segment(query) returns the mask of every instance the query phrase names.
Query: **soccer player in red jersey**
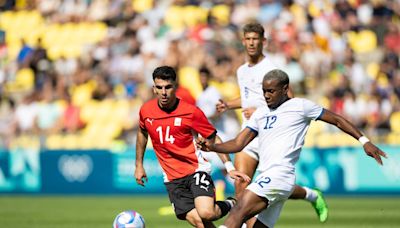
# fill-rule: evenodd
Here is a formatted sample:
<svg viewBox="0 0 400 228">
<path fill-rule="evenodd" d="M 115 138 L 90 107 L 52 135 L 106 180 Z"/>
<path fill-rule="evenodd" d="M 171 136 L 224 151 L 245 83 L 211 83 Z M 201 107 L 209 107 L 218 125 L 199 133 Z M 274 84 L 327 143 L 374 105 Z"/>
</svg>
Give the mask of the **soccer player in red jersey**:
<svg viewBox="0 0 400 228">
<path fill-rule="evenodd" d="M 142 106 L 140 112 L 139 127 L 136 145 L 136 162 L 135 177 L 138 184 L 144 186 L 144 181 L 148 180 L 143 164 L 143 159 L 149 135 L 150 136 L 156 155 L 164 173 L 164 182 L 176 215 L 178 219 L 186 220 L 195 227 L 215 227 L 212 222 L 226 215 L 235 203 L 233 199 L 215 202 L 215 192 L 213 182 L 209 174 L 211 166 L 202 156 L 200 151 L 195 148 L 194 135 L 198 134 L 212 141 L 216 139 L 216 130 L 209 122 L 204 114 L 199 108 L 176 97 L 177 84 L 176 79 L 176 74 L 173 68 L 168 66 L 162 66 L 155 69 L 153 73 L 153 79 L 154 83 L 153 90 L 157 98 L 149 101 Z M 249 182 L 250 178 L 246 175 L 232 169 L 229 174 L 234 178 Z M 224 163 L 229 160 L 229 156 L 221 155 Z"/>
</svg>

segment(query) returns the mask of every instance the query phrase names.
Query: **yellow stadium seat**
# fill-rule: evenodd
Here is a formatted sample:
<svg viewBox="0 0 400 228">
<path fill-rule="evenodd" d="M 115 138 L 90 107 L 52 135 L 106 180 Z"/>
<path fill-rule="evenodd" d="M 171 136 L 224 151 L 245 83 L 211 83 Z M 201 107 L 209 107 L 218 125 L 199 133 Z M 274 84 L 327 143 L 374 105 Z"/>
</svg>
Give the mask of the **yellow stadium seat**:
<svg viewBox="0 0 400 228">
<path fill-rule="evenodd" d="M 84 84 L 81 84 L 77 86 L 72 89 L 72 100 L 75 105 L 81 106 L 90 101 L 92 96 L 92 92 L 93 92 L 96 86 L 95 82 L 90 81 Z"/>
<path fill-rule="evenodd" d="M 63 148 L 62 144 L 63 136 L 59 134 L 55 134 L 47 137 L 46 140 L 45 144 L 48 149 L 61 149 Z"/>
<path fill-rule="evenodd" d="M 330 147 L 334 146 L 334 141 L 332 139 L 331 134 L 327 133 L 322 133 L 318 135 L 317 135 L 315 139 L 315 146 L 322 148 Z"/>
<path fill-rule="evenodd" d="M 370 63 L 369 63 L 366 68 L 367 75 L 372 79 L 376 79 L 380 70 L 380 67 L 378 63 L 374 62 Z"/>
<path fill-rule="evenodd" d="M 13 17 L 14 15 L 12 11 L 5 11 L 0 14 L 0 28 L 5 29 L 3 30 L 8 30 L 10 27 L 11 22 L 12 24 Z"/>
<path fill-rule="evenodd" d="M 202 91 L 202 88 L 199 77 L 199 71 L 195 68 L 187 66 L 180 68 L 178 72 L 179 78 L 179 84 L 184 87 L 188 89 L 194 97 L 196 100 Z"/>
<path fill-rule="evenodd" d="M 96 136 L 100 133 L 102 132 L 101 126 L 95 122 L 90 122 L 90 124 L 89 122 L 83 130 L 82 129 L 82 134 L 86 135 L 84 136 L 92 137 Z"/>
<path fill-rule="evenodd" d="M 186 6 L 182 8 L 183 10 L 182 9 L 183 14 L 182 15 L 182 19 L 184 22 L 185 26 L 190 27 L 192 27 L 197 25 L 200 23 L 205 23 L 207 18 L 207 14 L 208 14 L 207 10 L 198 6 L 189 5 L 191 6 Z"/>
<path fill-rule="evenodd" d="M 304 148 L 305 147 L 311 147 L 315 146 L 315 139 L 316 135 L 308 134 L 307 134 L 305 138 Z"/>
<path fill-rule="evenodd" d="M 90 31 L 91 36 L 89 36 L 89 37 L 92 42 L 98 42 L 104 39 L 107 35 L 108 29 L 107 25 L 101 22 L 96 22 L 91 25 L 92 27 Z"/>
<path fill-rule="evenodd" d="M 135 12 L 142 13 L 151 9 L 152 9 L 154 3 L 153 0 L 132 0 L 132 7 Z"/>
<path fill-rule="evenodd" d="M 400 133 L 400 111 L 392 113 L 389 120 L 390 122 L 390 127 L 392 132 L 395 133 Z"/>
<path fill-rule="evenodd" d="M 122 128 L 120 124 L 111 121 L 107 123 L 102 125 L 102 134 L 100 134 L 101 137 L 105 139 L 113 139 L 120 135 L 122 132 Z"/>
<path fill-rule="evenodd" d="M 228 82 L 223 82 L 211 81 L 210 84 L 211 85 L 215 87 L 219 91 L 223 98 L 228 99 L 228 100 L 236 98 L 240 96 L 240 93 L 238 85 L 236 83 Z"/>
<path fill-rule="evenodd" d="M 389 133 L 386 139 L 386 143 L 387 143 L 391 145 L 400 145 L 400 133 L 398 132 L 396 133 L 393 132 Z"/>
<path fill-rule="evenodd" d="M 98 105 L 98 101 L 92 100 L 89 101 L 85 103 L 86 104 L 81 106 L 80 118 L 84 121 L 89 123 L 89 122 L 93 121 L 96 117 L 97 109 Z"/>
<path fill-rule="evenodd" d="M 222 4 L 214 6 L 211 10 L 211 15 L 215 17 L 217 20 L 218 24 L 223 25 L 223 26 L 229 24 L 230 18 L 230 7 L 227 5 Z"/>
<path fill-rule="evenodd" d="M 182 31 L 185 27 L 184 22 L 182 17 L 183 13 L 183 8 L 180 6 L 173 5 L 169 7 L 165 13 L 164 20 L 165 24 L 171 28 L 171 30 L 178 31 Z"/>
<path fill-rule="evenodd" d="M 377 46 L 377 38 L 375 34 L 375 33 L 370 30 L 364 30 L 357 33 L 355 32 L 348 32 L 348 39 L 350 47 L 357 53 L 365 53 L 374 50 Z"/>
<path fill-rule="evenodd" d="M 13 82 L 8 82 L 6 85 L 6 86 L 10 93 L 11 92 L 29 91 L 33 89 L 34 83 L 34 72 L 29 68 L 25 68 L 18 70 L 16 76 L 16 80 Z"/>
<path fill-rule="evenodd" d="M 117 121 L 117 118 L 115 118 L 114 113 L 115 108 L 114 107 L 114 101 L 110 99 L 109 99 L 98 102 L 96 110 L 95 117 L 96 121 L 101 122 L 105 122 L 105 123 L 113 121 Z"/>
<path fill-rule="evenodd" d="M 128 100 L 124 99 L 123 99 L 115 102 L 114 108 L 112 112 L 113 114 L 114 119 L 119 123 L 123 123 L 127 121 L 129 122 L 130 121 L 126 119 L 129 118 L 130 105 Z"/>
<path fill-rule="evenodd" d="M 79 147 L 79 145 L 78 140 L 79 136 L 75 134 L 67 134 L 63 137 L 62 144 L 63 148 L 68 149 L 78 149 Z"/>
</svg>

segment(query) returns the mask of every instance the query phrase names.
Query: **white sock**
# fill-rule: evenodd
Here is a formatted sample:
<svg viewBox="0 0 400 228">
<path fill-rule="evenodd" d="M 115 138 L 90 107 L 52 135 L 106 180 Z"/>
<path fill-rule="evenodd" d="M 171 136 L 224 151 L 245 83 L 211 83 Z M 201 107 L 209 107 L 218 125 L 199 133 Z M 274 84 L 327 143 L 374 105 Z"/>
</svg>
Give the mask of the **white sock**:
<svg viewBox="0 0 400 228">
<path fill-rule="evenodd" d="M 221 225 L 217 228 L 228 228 L 224 225 Z"/>
<path fill-rule="evenodd" d="M 306 191 L 305 201 L 306 200 L 310 202 L 316 202 L 318 196 L 316 192 L 314 190 L 307 187 L 303 187 Z"/>
</svg>

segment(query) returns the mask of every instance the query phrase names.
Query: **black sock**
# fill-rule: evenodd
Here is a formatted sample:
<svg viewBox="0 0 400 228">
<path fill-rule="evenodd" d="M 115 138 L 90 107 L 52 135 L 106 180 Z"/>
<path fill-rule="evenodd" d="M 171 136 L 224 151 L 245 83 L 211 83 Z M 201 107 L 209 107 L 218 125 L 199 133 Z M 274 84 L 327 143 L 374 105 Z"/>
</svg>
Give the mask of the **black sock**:
<svg viewBox="0 0 400 228">
<path fill-rule="evenodd" d="M 222 201 L 216 201 L 216 204 L 220 207 L 221 211 L 221 217 L 223 217 L 231 210 L 231 206 L 228 202 Z"/>
</svg>

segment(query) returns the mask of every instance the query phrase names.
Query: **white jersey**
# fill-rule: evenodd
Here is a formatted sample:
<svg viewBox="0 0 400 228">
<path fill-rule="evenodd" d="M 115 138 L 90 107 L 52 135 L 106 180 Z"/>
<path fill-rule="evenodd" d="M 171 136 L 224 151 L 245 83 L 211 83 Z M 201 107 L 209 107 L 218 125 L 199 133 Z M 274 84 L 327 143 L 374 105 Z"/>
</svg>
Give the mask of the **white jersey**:
<svg viewBox="0 0 400 228">
<path fill-rule="evenodd" d="M 247 127 L 258 133 L 259 147 L 259 164 L 258 168 L 261 172 L 270 171 L 283 172 L 294 176 L 295 164 L 298 161 L 301 149 L 304 144 L 304 139 L 311 121 L 316 119 L 324 112 L 322 107 L 309 100 L 301 98 L 292 98 L 282 104 L 275 110 L 270 110 L 266 104 L 255 111 L 248 122 Z"/>
<path fill-rule="evenodd" d="M 250 67 L 248 62 L 240 66 L 237 71 L 237 75 L 238 83 L 240 91 L 241 99 L 241 107 L 244 108 L 254 107 L 256 108 L 266 106 L 265 99 L 263 93 L 262 86 L 262 82 L 265 74 L 272 70 L 277 68 L 275 64 L 272 62 L 267 55 L 262 61 Z M 246 127 L 247 120 L 243 117 L 243 127 Z"/>
</svg>

